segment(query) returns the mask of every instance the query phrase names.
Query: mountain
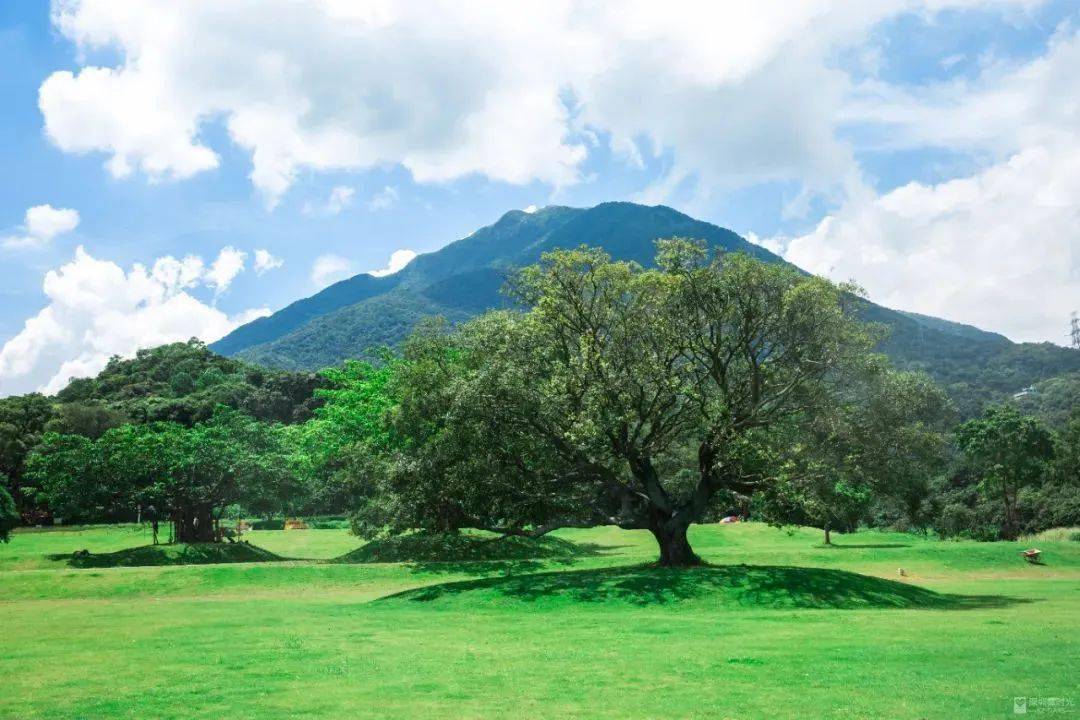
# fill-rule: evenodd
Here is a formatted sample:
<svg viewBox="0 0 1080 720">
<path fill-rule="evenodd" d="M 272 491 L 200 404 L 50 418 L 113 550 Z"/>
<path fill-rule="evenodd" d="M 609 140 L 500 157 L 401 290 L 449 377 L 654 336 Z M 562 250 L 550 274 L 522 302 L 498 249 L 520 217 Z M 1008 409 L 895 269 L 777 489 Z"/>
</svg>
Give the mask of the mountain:
<svg viewBox="0 0 1080 720">
<path fill-rule="evenodd" d="M 602 247 L 614 258 L 652 265 L 655 239 L 678 236 L 702 239 L 714 248 L 747 253 L 769 262 L 784 262 L 781 258 L 726 229 L 690 217 L 668 207 L 613 202 L 586 209 L 554 206 L 531 213 L 510 211 L 493 224 L 434 252 L 419 256 L 397 274 L 378 278 L 365 274 L 341 281 L 272 315 L 242 326 L 210 347 L 213 351 L 276 368 L 305 371 L 335 364 L 352 357 L 369 357 L 374 349 L 399 343 L 422 317 L 440 315 L 455 323 L 506 303 L 499 291 L 511 269 L 534 263 L 548 250 L 589 245 Z M 924 370 L 947 388 L 965 416 L 977 411 L 983 403 L 1004 398 L 1035 382 L 1064 373 L 1080 370 L 1080 352 L 1049 344 L 1016 344 L 999 334 L 937 318 L 867 304 L 864 319 L 889 325 L 892 333 L 880 348 L 901 368 Z"/>
</svg>

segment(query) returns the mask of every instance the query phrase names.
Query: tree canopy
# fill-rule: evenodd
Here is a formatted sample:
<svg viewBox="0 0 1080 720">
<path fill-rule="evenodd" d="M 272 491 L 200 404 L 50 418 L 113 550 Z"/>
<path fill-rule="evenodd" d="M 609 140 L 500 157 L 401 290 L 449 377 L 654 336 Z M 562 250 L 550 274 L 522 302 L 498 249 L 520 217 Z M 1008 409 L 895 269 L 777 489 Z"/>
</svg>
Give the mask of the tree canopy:
<svg viewBox="0 0 1080 720">
<path fill-rule="evenodd" d="M 207 421 L 188 428 L 173 422 L 130 424 L 109 430 L 95 441 L 80 435 L 48 433 L 28 463 L 27 478 L 35 483 L 55 511 L 73 516 L 96 516 L 140 512 L 148 517 L 172 520 L 178 540 L 188 542 L 215 540 L 215 522 L 224 506 L 242 501 L 252 509 L 277 507 L 286 469 L 280 426 L 265 424 L 235 410 L 222 407 Z"/>
<path fill-rule="evenodd" d="M 325 369 L 322 374 L 326 386 L 315 391 L 319 405 L 309 421 L 283 428 L 285 442 L 289 450 L 289 466 L 295 480 L 293 508 L 331 510 L 357 507 L 362 503 L 376 456 L 388 448 L 390 439 L 385 417 L 395 402 L 389 393 L 388 385 L 396 367 L 392 356 L 384 353 L 384 362 L 379 368 L 367 362 L 355 360 L 346 361 L 341 367 Z"/>
</svg>

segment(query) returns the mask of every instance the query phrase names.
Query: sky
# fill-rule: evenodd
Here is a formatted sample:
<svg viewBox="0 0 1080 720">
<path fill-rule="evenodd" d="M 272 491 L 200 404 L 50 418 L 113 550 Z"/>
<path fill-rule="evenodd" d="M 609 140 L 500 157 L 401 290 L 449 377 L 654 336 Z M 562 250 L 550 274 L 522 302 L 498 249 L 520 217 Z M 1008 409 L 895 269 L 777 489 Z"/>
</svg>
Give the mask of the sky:
<svg viewBox="0 0 1080 720">
<path fill-rule="evenodd" d="M 1066 342 L 1070 315 L 1080 302 L 1080 2 L 1025 0 L 760 0 L 756 2 L 454 2 L 327 0 L 11 0 L 0 5 L 0 395 L 61 389 L 70 377 L 94 375 L 113 355 L 196 336 L 210 343 L 238 326 L 358 272 L 388 273 L 499 218 L 505 211 L 556 204 L 584 207 L 612 199 L 664 205 L 742 233 L 810 272 L 860 284 L 877 303 L 976 325 L 1020 341 Z"/>
</svg>

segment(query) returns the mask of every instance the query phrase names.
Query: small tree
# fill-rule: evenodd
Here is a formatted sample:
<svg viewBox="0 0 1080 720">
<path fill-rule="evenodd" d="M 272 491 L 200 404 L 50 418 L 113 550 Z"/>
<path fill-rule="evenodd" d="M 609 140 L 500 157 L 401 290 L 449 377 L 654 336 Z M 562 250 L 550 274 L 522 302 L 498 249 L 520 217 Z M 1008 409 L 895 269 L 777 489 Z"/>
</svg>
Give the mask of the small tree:
<svg viewBox="0 0 1080 720">
<path fill-rule="evenodd" d="M 1046 478 L 1054 457 L 1054 439 L 1052 433 L 1035 418 L 1021 415 L 1013 406 L 1003 405 L 988 408 L 982 417 L 962 424 L 957 431 L 957 443 L 964 456 L 966 464 L 979 478 L 978 489 L 986 498 L 999 504 L 1001 511 L 1001 538 L 1015 540 L 1020 527 L 1018 500 L 1022 490 L 1040 486 Z"/>
</svg>

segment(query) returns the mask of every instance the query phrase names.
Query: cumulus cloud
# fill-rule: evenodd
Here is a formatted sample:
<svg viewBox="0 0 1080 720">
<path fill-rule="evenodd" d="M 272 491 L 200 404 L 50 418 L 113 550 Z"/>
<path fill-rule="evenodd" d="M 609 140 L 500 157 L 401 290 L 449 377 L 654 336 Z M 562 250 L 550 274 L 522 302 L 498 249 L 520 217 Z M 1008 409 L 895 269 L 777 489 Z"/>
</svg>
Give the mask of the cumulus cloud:
<svg viewBox="0 0 1080 720">
<path fill-rule="evenodd" d="M 188 255 L 181 259 L 177 259 L 171 256 L 166 256 L 158 259 L 152 267 L 151 273 L 154 280 L 163 285 L 167 293 L 175 293 L 186 289 L 195 287 L 203 281 L 206 274 L 205 263 L 201 257 L 193 255 Z"/>
<path fill-rule="evenodd" d="M 284 260 L 273 255 L 268 250 L 262 249 L 256 249 L 254 253 L 254 267 L 256 275 L 260 276 L 274 269 L 281 268 L 284 264 Z"/>
<path fill-rule="evenodd" d="M 45 274 L 43 288 L 49 304 L 25 323 L 22 330 L 0 348 L 0 394 L 6 395 L 37 390 L 52 393 L 62 389 L 72 377 L 89 376 L 101 370 L 112 355 L 132 356 L 138 349 L 196 337 L 210 343 L 253 318 L 269 314 L 269 309 L 257 309 L 231 316 L 195 298 L 186 290 L 208 282 L 201 259 L 191 256 L 179 260 L 170 256 L 159 258 L 150 268 L 138 263 L 126 271 L 111 261 L 97 259 L 80 246 L 70 262 Z"/>
<path fill-rule="evenodd" d="M 355 189 L 347 186 L 337 186 L 332 189 L 326 205 L 327 212 L 331 214 L 338 214 L 346 207 L 350 204 L 355 193 Z"/>
<path fill-rule="evenodd" d="M 206 271 L 204 277 L 208 285 L 214 289 L 216 296 L 226 291 L 236 277 L 244 270 L 247 254 L 231 246 L 225 246 L 219 253 L 217 257 Z"/>
<path fill-rule="evenodd" d="M 670 153 L 669 174 L 652 191 L 657 195 L 693 176 L 705 185 L 738 185 L 778 179 L 800 181 L 815 189 L 852 184 L 856 172 L 850 148 L 836 137 L 836 111 L 851 89 L 851 79 L 831 62 L 840 49 L 865 41 L 871 27 L 901 12 L 933 12 L 959 6 L 1008 4 L 1008 0 L 881 0 L 853 3 L 836 0 L 761 0 L 752 5 L 696 1 L 595 3 L 541 0 L 498 4 L 433 0 L 418 3 L 268 0 L 259 3 L 219 0 L 67 0 L 54 8 L 54 26 L 80 48 L 116 50 L 117 63 L 54 73 L 41 86 L 39 100 L 49 138 L 65 151 L 106 153 L 111 173 L 183 178 L 217 166 L 218 156 L 201 137 L 207 122 L 223 120 L 232 141 L 252 154 L 252 181 L 272 205 L 302 172 L 404 166 L 418 182 L 443 182 L 474 174 L 509 183 L 543 182 L 558 187 L 576 183 L 596 132 L 604 133 L 616 154 L 639 166 L 646 154 Z"/>
<path fill-rule="evenodd" d="M 1080 146 L 1073 144 L 1055 148 L 1040 147 L 1027 150 L 972 176 L 933 185 L 912 183 L 881 196 L 850 203 L 818 224 L 811 233 L 790 239 L 774 239 L 766 245 L 782 251 L 785 258 L 809 271 L 839 280 L 856 279 L 875 301 L 889 306 L 942 317 L 1000 331 L 1016 340 L 1065 342 L 1069 313 L 1080 303 L 1080 211 L 1074 198 L 1080 197 Z"/>
<path fill-rule="evenodd" d="M 882 150 L 906 149 L 914 147 L 940 147 L 991 154 L 1000 160 L 1033 145 L 1060 141 L 1075 136 L 1080 128 L 1080 106 L 1073 100 L 1077 87 L 1075 68 L 1080 66 L 1080 34 L 1075 26 L 1065 24 L 1051 36 L 1046 53 L 1029 61 L 999 61 L 990 63 L 975 80 L 951 81 L 904 87 L 869 81 L 854 89 L 851 97 L 838 114 L 840 123 L 876 126 L 881 131 L 865 140 L 866 147 Z"/>
<path fill-rule="evenodd" d="M 384 186 L 383 189 L 376 193 L 368 202 L 368 209 L 372 211 L 376 211 L 390 208 L 398 201 L 399 194 L 395 186 Z"/>
<path fill-rule="evenodd" d="M 373 276 L 378 277 L 394 274 L 402 269 L 418 255 L 415 251 L 408 249 L 401 249 L 393 252 L 386 267 L 381 269 L 371 270 L 367 273 Z"/>
<path fill-rule="evenodd" d="M 73 231 L 78 225 L 80 221 L 79 213 L 75 209 L 57 208 L 47 204 L 32 207 L 26 210 L 20 234 L 6 237 L 2 241 L 3 247 L 13 249 L 42 247 L 50 243 L 52 239 L 59 235 Z"/>
<path fill-rule="evenodd" d="M 1010 67 L 996 67 L 965 93 L 950 92 L 946 85 L 891 96 L 892 106 L 868 104 L 858 111 L 889 125 L 888 143 L 897 147 L 964 146 L 1000 156 L 978 171 L 940 183 L 911 183 L 883 194 L 866 192 L 853 196 L 804 236 L 757 240 L 807 270 L 842 280 L 854 279 L 867 289 L 872 299 L 889 306 L 944 317 L 1003 332 L 1015 340 L 1065 342 L 1069 313 L 1080 304 L 1080 119 L 1080 105 L 1064 100 L 1076 95 L 1075 67 L 1080 66 L 1080 35 L 1067 27 L 1058 32 L 1044 56 Z"/>
<path fill-rule="evenodd" d="M 338 215 L 351 204 L 356 192 L 354 187 L 340 185 L 332 188 L 326 200 L 321 202 L 308 201 L 304 203 L 302 210 L 305 214 L 314 216 L 321 215 Z"/>
<path fill-rule="evenodd" d="M 325 254 L 316 258 L 313 264 L 310 276 L 312 281 L 317 287 L 322 288 L 353 275 L 353 264 L 349 259 L 333 254 Z"/>
</svg>

